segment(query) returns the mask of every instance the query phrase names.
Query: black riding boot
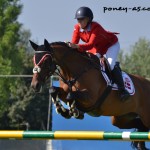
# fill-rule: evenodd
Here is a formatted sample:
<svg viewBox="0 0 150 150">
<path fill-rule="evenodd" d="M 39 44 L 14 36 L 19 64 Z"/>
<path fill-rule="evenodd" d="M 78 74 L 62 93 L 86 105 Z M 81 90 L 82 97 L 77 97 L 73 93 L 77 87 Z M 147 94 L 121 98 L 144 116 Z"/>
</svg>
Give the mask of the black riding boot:
<svg viewBox="0 0 150 150">
<path fill-rule="evenodd" d="M 123 101 L 127 100 L 130 96 L 129 92 L 125 89 L 124 84 L 124 82 L 122 76 L 121 70 L 119 66 L 117 65 L 115 65 L 114 69 L 112 71 L 112 75 L 115 81 L 115 82 L 118 86 L 119 90 L 121 93 L 121 100 Z"/>
</svg>

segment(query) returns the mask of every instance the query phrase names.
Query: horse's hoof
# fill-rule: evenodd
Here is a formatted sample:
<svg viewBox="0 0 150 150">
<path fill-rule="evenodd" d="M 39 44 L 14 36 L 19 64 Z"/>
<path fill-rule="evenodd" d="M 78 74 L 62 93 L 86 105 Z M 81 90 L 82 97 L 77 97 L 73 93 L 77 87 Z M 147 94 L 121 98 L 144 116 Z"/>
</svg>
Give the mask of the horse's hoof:
<svg viewBox="0 0 150 150">
<path fill-rule="evenodd" d="M 77 119 L 82 119 L 80 120 L 84 119 L 84 113 L 79 111 L 79 113 L 78 117 L 75 118 Z"/>
<path fill-rule="evenodd" d="M 61 114 L 61 109 L 59 108 L 55 108 L 55 110 L 57 114 Z"/>
<path fill-rule="evenodd" d="M 73 116 L 74 118 L 78 118 L 79 116 L 79 111 L 77 109 L 73 109 Z"/>
<path fill-rule="evenodd" d="M 133 149 L 140 150 L 150 150 L 146 148 L 145 143 L 146 142 L 138 141 L 133 141 L 131 145 Z"/>
<path fill-rule="evenodd" d="M 69 114 L 69 110 L 67 108 L 66 111 L 60 114 L 64 117 L 64 118 L 69 119 L 73 116 Z"/>
<path fill-rule="evenodd" d="M 71 112 L 73 113 L 72 116 L 77 119 L 83 119 L 84 117 L 84 113 L 83 113 L 77 109 L 75 109 Z"/>
<path fill-rule="evenodd" d="M 72 110 L 69 110 L 69 115 L 72 116 L 73 116 L 73 114 Z"/>
</svg>

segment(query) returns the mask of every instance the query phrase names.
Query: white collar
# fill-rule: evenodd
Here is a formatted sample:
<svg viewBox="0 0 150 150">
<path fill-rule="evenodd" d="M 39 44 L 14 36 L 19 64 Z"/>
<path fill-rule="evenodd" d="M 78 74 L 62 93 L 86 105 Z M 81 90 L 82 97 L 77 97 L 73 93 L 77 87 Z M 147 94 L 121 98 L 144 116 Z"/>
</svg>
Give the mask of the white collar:
<svg viewBox="0 0 150 150">
<path fill-rule="evenodd" d="M 84 32 L 88 31 L 91 31 L 91 23 L 85 28 L 87 29 L 82 29 L 81 27 L 80 31 L 82 32 L 86 31 Z"/>
</svg>

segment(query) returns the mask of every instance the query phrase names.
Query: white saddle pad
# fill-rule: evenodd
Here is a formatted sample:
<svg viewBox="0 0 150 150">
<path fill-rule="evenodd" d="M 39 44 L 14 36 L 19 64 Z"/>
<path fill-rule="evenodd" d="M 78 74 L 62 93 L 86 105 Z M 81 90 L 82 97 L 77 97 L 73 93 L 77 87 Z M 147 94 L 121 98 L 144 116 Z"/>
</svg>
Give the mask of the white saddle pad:
<svg viewBox="0 0 150 150">
<path fill-rule="evenodd" d="M 135 88 L 133 83 L 131 79 L 128 74 L 122 71 L 123 81 L 124 79 L 124 83 L 126 90 L 131 94 L 129 95 L 134 95 L 135 91 Z M 105 68 L 102 64 L 101 70 L 103 71 L 101 71 L 104 78 L 107 84 L 107 85 L 111 85 L 112 86 L 112 90 L 118 90 L 118 87 L 116 83 L 112 84 L 109 78 L 105 72 Z"/>
</svg>

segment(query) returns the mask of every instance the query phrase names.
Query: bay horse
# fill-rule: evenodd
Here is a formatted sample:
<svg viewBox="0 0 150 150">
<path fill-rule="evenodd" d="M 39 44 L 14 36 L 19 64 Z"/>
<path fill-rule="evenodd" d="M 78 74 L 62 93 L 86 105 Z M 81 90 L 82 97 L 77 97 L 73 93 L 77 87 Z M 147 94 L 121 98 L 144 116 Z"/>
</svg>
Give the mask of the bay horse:
<svg viewBox="0 0 150 150">
<path fill-rule="evenodd" d="M 95 61 L 85 53 L 78 52 L 77 49 L 73 49 L 69 47 L 67 43 L 63 42 L 57 42 L 49 43 L 45 40 L 43 45 L 38 45 L 34 42 L 30 41 L 32 47 L 35 51 L 35 54 L 33 58 L 34 62 L 33 75 L 31 86 L 36 92 L 39 92 L 41 87 L 49 77 L 55 73 L 60 76 L 59 83 L 60 81 L 60 87 L 52 87 L 50 91 L 53 98 L 53 101 L 56 107 L 58 112 L 64 117 L 69 119 L 72 115 L 78 119 L 84 119 L 84 112 L 94 117 L 105 116 L 111 116 L 112 124 L 117 127 L 121 129 L 129 129 L 136 128 L 138 132 L 145 132 L 149 131 L 150 127 L 150 107 L 150 82 L 142 77 L 135 75 L 129 74 L 129 75 L 133 82 L 135 87 L 135 94 L 129 97 L 129 99 L 123 102 L 120 99 L 119 92 L 111 90 L 106 84 L 98 65 L 97 61 Z M 140 150 L 146 150 L 145 142 L 138 141 L 134 141 L 132 146 Z M 69 105 L 69 109 L 64 108 L 59 100 L 60 99 L 65 103 Z M 57 99 L 57 95 L 59 99 Z"/>
</svg>

